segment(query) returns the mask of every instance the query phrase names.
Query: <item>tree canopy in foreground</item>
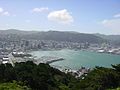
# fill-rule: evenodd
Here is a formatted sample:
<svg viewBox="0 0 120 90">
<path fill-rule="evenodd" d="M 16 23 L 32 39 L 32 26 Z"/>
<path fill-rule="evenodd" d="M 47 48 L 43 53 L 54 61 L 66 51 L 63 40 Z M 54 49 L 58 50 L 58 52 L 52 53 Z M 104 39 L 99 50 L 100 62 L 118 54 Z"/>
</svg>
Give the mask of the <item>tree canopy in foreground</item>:
<svg viewBox="0 0 120 90">
<path fill-rule="evenodd" d="M 112 65 L 112 68 L 96 67 L 87 74 L 89 75 L 85 76 L 83 74 L 84 79 L 78 78 L 76 78 L 70 74 L 71 73 L 66 74 L 52 67 L 47 64 L 39 63 L 41 64 L 37 65 L 30 61 L 25 62 L 17 63 L 16 63 L 14 67 L 10 64 L 1 64 L 0 67 L 0 90 L 117 90 L 114 88 L 116 88 L 120 87 L 120 64 L 116 65 Z M 1 89 L 2 88 L 4 89 Z"/>
</svg>

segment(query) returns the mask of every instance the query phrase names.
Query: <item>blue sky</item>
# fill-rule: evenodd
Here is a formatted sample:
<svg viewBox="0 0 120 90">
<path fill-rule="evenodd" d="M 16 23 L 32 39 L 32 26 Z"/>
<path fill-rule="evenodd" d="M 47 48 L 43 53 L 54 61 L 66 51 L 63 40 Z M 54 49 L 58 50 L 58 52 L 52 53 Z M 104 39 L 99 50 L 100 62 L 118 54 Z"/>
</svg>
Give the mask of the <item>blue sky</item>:
<svg viewBox="0 0 120 90">
<path fill-rule="evenodd" d="M 11 29 L 29 30 L 42 31 L 54 30 L 63 31 L 75 31 L 83 33 L 94 33 L 113 34 L 120 34 L 120 0 L 0 0 L 0 30 Z"/>
</svg>

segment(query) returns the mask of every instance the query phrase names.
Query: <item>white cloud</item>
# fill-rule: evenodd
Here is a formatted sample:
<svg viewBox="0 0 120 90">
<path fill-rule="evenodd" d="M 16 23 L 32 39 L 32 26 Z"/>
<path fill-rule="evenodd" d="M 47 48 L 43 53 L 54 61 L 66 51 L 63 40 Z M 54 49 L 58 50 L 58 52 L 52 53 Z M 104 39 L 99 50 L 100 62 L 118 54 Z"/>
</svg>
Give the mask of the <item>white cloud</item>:
<svg viewBox="0 0 120 90">
<path fill-rule="evenodd" d="M 114 17 L 116 18 L 120 17 L 120 13 L 113 16 Z"/>
<path fill-rule="evenodd" d="M 10 14 L 7 10 L 6 12 L 3 8 L 0 8 L 0 15 L 5 16 L 10 16 Z"/>
<path fill-rule="evenodd" d="M 6 11 L 5 13 L 4 11 L 2 15 L 6 16 L 10 16 L 10 13 Z"/>
<path fill-rule="evenodd" d="M 104 26 L 105 27 L 113 31 L 118 32 L 120 33 L 120 19 L 111 19 L 109 20 L 103 20 L 102 23 Z"/>
<path fill-rule="evenodd" d="M 120 18 L 120 13 L 115 15 L 114 15 L 112 19 L 108 19 L 104 20 L 101 22 L 104 27 L 117 33 L 120 33 L 120 20 L 119 16 Z"/>
<path fill-rule="evenodd" d="M 54 11 L 49 13 L 48 16 L 48 20 L 55 21 L 61 23 L 68 24 L 73 22 L 74 21 L 72 16 L 70 14 L 66 9 L 62 9 L 64 10 Z"/>
<path fill-rule="evenodd" d="M 41 8 L 36 8 L 32 9 L 32 12 L 40 13 L 43 12 L 47 12 L 49 9 L 47 7 L 43 7 Z"/>
<path fill-rule="evenodd" d="M 0 13 L 4 12 L 3 11 L 3 8 L 0 8 Z"/>
</svg>

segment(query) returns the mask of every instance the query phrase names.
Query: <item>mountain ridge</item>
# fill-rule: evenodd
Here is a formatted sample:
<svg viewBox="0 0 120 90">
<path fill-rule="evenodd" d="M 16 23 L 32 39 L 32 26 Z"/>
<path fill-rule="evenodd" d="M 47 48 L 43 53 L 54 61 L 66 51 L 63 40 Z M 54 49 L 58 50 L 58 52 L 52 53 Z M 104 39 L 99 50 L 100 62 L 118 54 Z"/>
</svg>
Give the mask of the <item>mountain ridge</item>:
<svg viewBox="0 0 120 90">
<path fill-rule="evenodd" d="M 18 37 L 22 39 L 27 39 L 42 40 L 51 40 L 58 41 L 62 41 L 66 42 L 67 40 L 67 42 L 82 43 L 87 43 L 85 42 L 92 43 L 101 43 L 105 41 L 105 40 L 100 37 L 96 36 L 92 34 L 81 33 L 77 32 L 69 31 L 23 31 L 15 29 L 11 29 L 7 30 L 3 30 L 5 31 L 2 30 L 1 29 L 0 34 L 3 38 L 5 34 L 7 36 L 13 36 L 11 37 L 15 36 L 15 37 L 14 39 Z"/>
</svg>

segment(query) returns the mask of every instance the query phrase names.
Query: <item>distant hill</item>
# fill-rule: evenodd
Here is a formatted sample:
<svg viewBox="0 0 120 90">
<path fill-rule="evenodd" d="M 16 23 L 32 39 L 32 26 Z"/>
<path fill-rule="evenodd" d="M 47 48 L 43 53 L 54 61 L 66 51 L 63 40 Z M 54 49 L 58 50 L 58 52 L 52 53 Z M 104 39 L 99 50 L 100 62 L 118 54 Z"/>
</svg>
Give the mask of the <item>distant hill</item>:
<svg viewBox="0 0 120 90">
<path fill-rule="evenodd" d="M 98 34 L 93 34 L 95 35 L 104 39 L 105 39 L 111 43 L 111 44 L 116 45 L 120 45 L 120 35 L 107 35 L 96 33 Z"/>
<path fill-rule="evenodd" d="M 60 41 L 75 42 L 83 43 L 87 42 L 92 43 L 101 43 L 105 41 L 106 41 L 106 40 L 98 36 L 91 34 L 87 34 L 74 32 L 60 31 L 45 31 L 47 32 L 40 31 L 42 32 L 36 31 L 22 31 L 14 29 L 11 29 L 7 30 L 1 30 L 0 33 L 0 38 L 1 36 L 4 37 L 4 35 L 11 36 L 13 37 L 14 35 L 15 37 L 14 39 L 18 37 L 24 39 L 28 39 L 43 40 L 51 40 Z"/>
<path fill-rule="evenodd" d="M 25 34 L 26 36 L 26 34 L 37 33 L 37 31 L 25 31 L 14 29 L 9 29 L 7 30 L 0 30 L 0 34 L 17 34 L 17 35 L 21 34 Z"/>
</svg>

